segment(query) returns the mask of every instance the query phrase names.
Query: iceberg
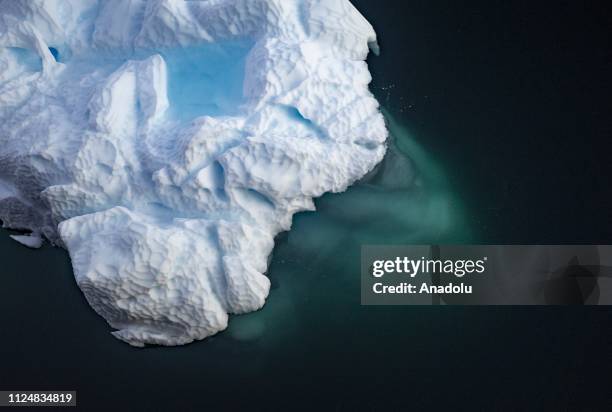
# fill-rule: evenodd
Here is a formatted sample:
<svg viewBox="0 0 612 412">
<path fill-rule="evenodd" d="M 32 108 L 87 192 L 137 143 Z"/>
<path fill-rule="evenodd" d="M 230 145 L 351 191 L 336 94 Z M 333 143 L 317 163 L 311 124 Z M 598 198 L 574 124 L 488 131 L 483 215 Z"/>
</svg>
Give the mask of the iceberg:
<svg viewBox="0 0 612 412">
<path fill-rule="evenodd" d="M 329 192 L 341 192 L 373 169 L 384 158 L 388 133 L 378 103 L 367 88 L 372 79 L 365 61 L 370 50 L 378 52 L 375 30 L 348 0 L 78 0 L 0 0 L 0 217 L 5 227 L 23 232 L 13 239 L 30 247 L 40 247 L 43 239 L 68 250 L 78 285 L 91 307 L 115 330 L 112 335 L 132 345 L 179 345 L 206 338 L 227 328 L 229 315 L 253 312 L 263 307 L 271 285 L 265 274 L 276 234 L 290 229 L 294 213 L 315 209 L 313 199 Z"/>
</svg>

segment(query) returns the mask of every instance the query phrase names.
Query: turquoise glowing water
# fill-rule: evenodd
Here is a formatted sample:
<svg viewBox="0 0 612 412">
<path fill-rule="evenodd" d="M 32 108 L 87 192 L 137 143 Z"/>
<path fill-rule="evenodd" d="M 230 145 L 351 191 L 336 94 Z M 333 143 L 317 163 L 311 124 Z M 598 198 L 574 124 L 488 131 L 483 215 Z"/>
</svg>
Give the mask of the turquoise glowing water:
<svg viewBox="0 0 612 412">
<path fill-rule="evenodd" d="M 309 318 L 320 327 L 325 327 L 328 313 L 349 317 L 360 306 L 360 249 L 362 244 L 422 244 L 464 242 L 471 238 L 463 217 L 463 207 L 449 186 L 444 171 L 421 146 L 411 133 L 386 113 L 387 122 L 391 134 L 388 153 L 384 161 L 364 179 L 341 194 L 327 194 L 316 201 L 317 211 L 296 215 L 291 231 L 278 236 L 269 273 L 273 287 L 269 301 L 262 311 L 250 315 L 234 317 L 227 332 L 229 337 L 245 341 L 262 339 L 266 342 L 292 333 L 294 339 L 303 335 L 303 318 Z"/>
</svg>

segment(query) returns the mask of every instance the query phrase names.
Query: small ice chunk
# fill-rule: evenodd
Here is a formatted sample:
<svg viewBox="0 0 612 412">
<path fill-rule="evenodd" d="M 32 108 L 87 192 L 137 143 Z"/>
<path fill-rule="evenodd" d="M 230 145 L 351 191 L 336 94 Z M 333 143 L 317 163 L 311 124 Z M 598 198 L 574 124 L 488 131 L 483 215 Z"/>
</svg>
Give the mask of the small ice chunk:
<svg viewBox="0 0 612 412">
<path fill-rule="evenodd" d="M 14 240 L 27 247 L 36 249 L 41 247 L 43 242 L 42 238 L 40 236 L 36 235 L 11 235 L 10 237 Z"/>
</svg>

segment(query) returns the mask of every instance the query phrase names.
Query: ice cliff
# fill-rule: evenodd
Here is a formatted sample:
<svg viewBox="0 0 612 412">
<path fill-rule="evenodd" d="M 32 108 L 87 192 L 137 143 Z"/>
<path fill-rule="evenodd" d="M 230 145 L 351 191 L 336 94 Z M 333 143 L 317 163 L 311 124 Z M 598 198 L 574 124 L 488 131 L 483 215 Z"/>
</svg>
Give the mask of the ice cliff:
<svg viewBox="0 0 612 412">
<path fill-rule="evenodd" d="M 386 126 L 368 86 L 371 79 L 365 60 L 370 48 L 376 48 L 376 36 L 371 26 L 347 0 L 80 0 L 0 0 L 0 217 L 5 227 L 25 232 L 12 238 L 30 247 L 40 247 L 42 238 L 69 251 L 77 283 L 92 307 L 115 329 L 114 336 L 138 347 L 145 344 L 180 345 L 215 334 L 227 327 L 229 314 L 243 314 L 263 307 L 271 285 L 265 274 L 276 233 L 290 229 L 293 214 L 314 208 L 313 199 L 327 192 L 341 192 L 372 169 L 385 155 Z"/>
</svg>

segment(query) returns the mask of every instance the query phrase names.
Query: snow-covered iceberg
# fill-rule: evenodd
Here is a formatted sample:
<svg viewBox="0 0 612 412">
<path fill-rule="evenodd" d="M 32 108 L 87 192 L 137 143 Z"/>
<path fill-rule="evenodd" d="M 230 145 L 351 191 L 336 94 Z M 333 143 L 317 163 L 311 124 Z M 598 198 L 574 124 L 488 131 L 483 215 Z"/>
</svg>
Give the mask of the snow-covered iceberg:
<svg viewBox="0 0 612 412">
<path fill-rule="evenodd" d="M 39 247 L 43 238 L 69 250 L 77 282 L 91 306 L 115 328 L 114 336 L 136 346 L 147 344 L 179 345 L 215 334 L 227 327 L 228 315 L 251 312 L 263 307 L 271 285 L 265 274 L 276 234 L 289 229 L 295 212 L 314 209 L 313 199 L 327 192 L 340 192 L 374 168 L 385 155 L 387 132 L 378 104 L 367 88 L 371 79 L 365 60 L 370 49 L 376 49 L 376 35 L 371 26 L 347 0 L 80 0 L 0 0 L 0 217 L 5 227 L 31 232 L 14 238 L 29 247 Z"/>
</svg>

